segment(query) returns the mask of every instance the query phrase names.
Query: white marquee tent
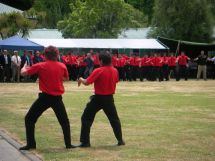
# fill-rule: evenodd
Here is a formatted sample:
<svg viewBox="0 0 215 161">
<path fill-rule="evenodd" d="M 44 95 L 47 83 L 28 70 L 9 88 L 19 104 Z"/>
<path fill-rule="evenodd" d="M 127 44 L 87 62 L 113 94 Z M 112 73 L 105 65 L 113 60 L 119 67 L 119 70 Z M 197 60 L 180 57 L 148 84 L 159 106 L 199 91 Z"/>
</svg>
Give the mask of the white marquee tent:
<svg viewBox="0 0 215 161">
<path fill-rule="evenodd" d="M 161 44 L 158 40 L 154 39 L 29 39 L 32 41 L 45 47 L 51 45 L 55 46 L 59 48 L 83 48 L 102 49 L 153 49 L 164 50 L 169 48 Z"/>
</svg>

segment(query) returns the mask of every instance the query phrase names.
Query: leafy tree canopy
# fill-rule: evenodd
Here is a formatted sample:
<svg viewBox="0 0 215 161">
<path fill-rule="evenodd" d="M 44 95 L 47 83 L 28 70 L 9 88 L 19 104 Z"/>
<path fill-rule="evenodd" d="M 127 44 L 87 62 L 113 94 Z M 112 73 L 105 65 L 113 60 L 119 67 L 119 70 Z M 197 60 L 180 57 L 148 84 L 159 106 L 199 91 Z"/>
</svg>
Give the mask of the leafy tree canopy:
<svg viewBox="0 0 215 161">
<path fill-rule="evenodd" d="M 68 18 L 66 18 L 58 23 L 58 28 L 63 34 L 65 38 L 103 38 L 117 38 L 118 34 L 122 32 L 122 30 L 131 27 L 140 27 L 143 23 L 143 14 L 139 11 L 133 8 L 131 5 L 127 4 L 122 0 L 86 0 L 84 1 L 78 0 L 74 3 L 71 3 L 71 12 Z"/>
<path fill-rule="evenodd" d="M 33 27 L 33 23 L 32 23 L 21 14 L 17 12 L 12 12 L 14 13 L 5 14 L 1 14 L 0 17 L 0 34 L 2 39 L 16 35 L 18 33 L 22 35 L 22 37 L 27 36 L 31 27 Z"/>
<path fill-rule="evenodd" d="M 157 0 L 155 6 L 155 11 L 153 23 L 153 28 L 149 36 L 151 37 L 162 36 L 175 39 L 178 39 L 190 41 L 205 42 L 209 42 L 211 41 L 212 31 L 212 24 L 211 13 L 208 5 L 206 1 L 207 0 L 161 0 L 163 1 Z"/>
<path fill-rule="evenodd" d="M 154 0 L 125 0 L 125 2 L 133 6 L 137 9 L 144 13 L 145 16 L 147 16 L 147 25 L 150 25 L 151 23 L 152 18 L 153 14 Z"/>
</svg>

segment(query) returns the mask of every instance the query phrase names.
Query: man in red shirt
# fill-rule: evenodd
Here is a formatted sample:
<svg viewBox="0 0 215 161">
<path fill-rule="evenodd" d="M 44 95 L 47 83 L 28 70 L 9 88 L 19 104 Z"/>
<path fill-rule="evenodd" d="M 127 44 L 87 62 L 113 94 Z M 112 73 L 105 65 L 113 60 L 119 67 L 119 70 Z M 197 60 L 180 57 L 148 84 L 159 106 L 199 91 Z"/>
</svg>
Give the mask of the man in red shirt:
<svg viewBox="0 0 215 161">
<path fill-rule="evenodd" d="M 162 60 L 159 53 L 158 55 L 156 54 L 154 54 L 154 58 L 152 59 L 153 67 L 153 75 L 154 73 L 153 77 L 153 81 L 156 81 L 158 77 L 159 82 L 160 81 L 163 81 L 163 77 L 162 66 Z"/>
<path fill-rule="evenodd" d="M 118 63 L 119 77 L 120 82 L 121 80 L 125 81 L 126 79 L 125 71 L 124 68 L 126 63 L 126 59 L 124 57 L 123 58 L 121 54 L 119 54 Z"/>
<path fill-rule="evenodd" d="M 38 98 L 32 105 L 25 117 L 26 136 L 27 140 L 27 145 L 19 149 L 22 150 L 28 150 L 36 148 L 36 143 L 34 135 L 35 124 L 42 113 L 50 107 L 53 109 L 62 128 L 64 136 L 64 141 L 67 149 L 76 147 L 71 144 L 70 125 L 63 101 L 61 96 L 64 92 L 63 80 L 69 80 L 68 72 L 66 67 L 63 63 L 57 62 L 57 56 L 59 53 L 58 49 L 52 46 L 50 46 L 45 49 L 45 55 L 46 61 L 44 62 L 38 63 L 28 68 L 25 64 L 21 71 L 22 76 L 37 74 L 39 78 L 39 88 L 42 92 L 40 93 Z"/>
<path fill-rule="evenodd" d="M 141 68 L 140 75 L 140 81 L 143 81 L 145 77 L 148 81 L 149 79 L 149 65 L 150 61 L 147 54 L 145 54 L 141 59 L 141 63 L 140 64 Z"/>
<path fill-rule="evenodd" d="M 176 79 L 176 58 L 173 53 L 171 53 L 169 58 L 168 59 L 169 72 L 170 78 L 172 74 Z"/>
<path fill-rule="evenodd" d="M 118 116 L 114 102 L 113 94 L 115 93 L 116 84 L 118 81 L 118 74 L 117 69 L 114 68 L 111 64 L 111 58 L 110 54 L 106 53 L 107 54 L 101 54 L 100 53 L 99 58 L 101 65 L 101 67 L 94 70 L 91 74 L 87 79 L 80 78 L 78 81 L 78 87 L 82 84 L 87 85 L 94 83 L 95 95 L 91 96 L 90 98 L 90 102 L 88 103 L 87 104 L 85 109 L 81 118 L 82 124 L 81 130 L 80 141 L 81 142 L 80 147 L 90 147 L 90 129 L 93 122 L 96 114 L 99 110 L 103 110 L 107 116 L 113 129 L 116 138 L 117 138 L 118 142 L 118 146 L 122 145 L 126 145 L 125 144 L 122 138 L 121 124 Z"/>
<path fill-rule="evenodd" d="M 164 77 L 166 81 L 169 81 L 169 72 L 168 59 L 169 59 L 166 53 L 163 53 L 163 55 L 161 59 L 162 59 L 162 67 L 163 79 Z"/>
<path fill-rule="evenodd" d="M 184 77 L 186 82 L 188 78 L 188 61 L 191 59 L 187 56 L 186 56 L 184 52 L 181 52 L 181 55 L 177 57 L 177 61 L 179 65 L 179 69 L 178 73 L 179 72 L 177 75 L 179 76 L 176 78 L 176 81 L 179 81 L 181 77 Z"/>
</svg>

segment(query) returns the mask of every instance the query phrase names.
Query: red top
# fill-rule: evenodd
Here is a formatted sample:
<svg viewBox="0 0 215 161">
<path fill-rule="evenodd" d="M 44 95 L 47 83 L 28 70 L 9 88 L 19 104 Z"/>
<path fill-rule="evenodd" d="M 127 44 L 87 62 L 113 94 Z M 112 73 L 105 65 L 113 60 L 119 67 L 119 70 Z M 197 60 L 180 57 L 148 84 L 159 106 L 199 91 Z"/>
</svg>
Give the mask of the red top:
<svg viewBox="0 0 215 161">
<path fill-rule="evenodd" d="M 140 57 L 136 57 L 135 60 L 135 66 L 140 66 L 141 60 L 141 58 Z"/>
<path fill-rule="evenodd" d="M 178 61 L 179 65 L 186 65 L 187 63 L 188 58 L 185 54 L 184 56 L 178 56 Z"/>
<path fill-rule="evenodd" d="M 114 67 L 118 67 L 118 58 L 116 56 L 112 56 L 112 64 Z"/>
<path fill-rule="evenodd" d="M 63 80 L 64 78 L 68 79 L 68 72 L 66 66 L 62 63 L 55 61 L 45 61 L 47 62 L 43 62 L 35 64 L 27 69 L 27 74 L 31 75 L 36 74 L 38 74 L 39 78 L 39 89 L 43 92 L 51 95 L 58 96 L 63 94 L 64 92 Z"/>
<path fill-rule="evenodd" d="M 150 66 L 150 58 L 144 57 L 141 59 L 141 66 Z"/>
<path fill-rule="evenodd" d="M 129 61 L 131 66 L 135 66 L 135 58 L 134 57 L 130 57 Z"/>
<path fill-rule="evenodd" d="M 118 73 L 117 69 L 116 69 L 112 66 L 103 66 L 94 70 L 91 74 L 86 80 L 88 84 L 90 84 L 94 83 L 95 94 L 100 95 L 111 95 L 115 93 L 116 84 L 118 81 Z"/>
<path fill-rule="evenodd" d="M 176 57 L 174 56 L 170 56 L 168 60 L 168 65 L 174 67 L 176 66 Z"/>
<path fill-rule="evenodd" d="M 80 68 L 81 67 L 84 67 L 88 64 L 83 60 L 85 60 L 85 56 L 82 56 L 78 58 Z"/>
<path fill-rule="evenodd" d="M 119 67 L 124 67 L 126 63 L 126 59 L 122 57 L 120 58 L 119 59 L 118 63 Z"/>
<path fill-rule="evenodd" d="M 154 57 L 152 60 L 153 66 L 157 67 L 161 67 L 162 65 L 162 61 L 160 57 Z"/>
<path fill-rule="evenodd" d="M 93 55 L 92 58 L 93 56 L 93 61 L 94 65 L 100 65 L 100 64 L 99 60 L 98 55 Z"/>
<path fill-rule="evenodd" d="M 162 59 L 162 64 L 164 65 L 168 65 L 168 59 L 170 59 L 166 56 L 163 56 Z"/>
<path fill-rule="evenodd" d="M 62 57 L 64 64 L 69 64 L 69 57 L 68 56 L 64 56 Z"/>
</svg>

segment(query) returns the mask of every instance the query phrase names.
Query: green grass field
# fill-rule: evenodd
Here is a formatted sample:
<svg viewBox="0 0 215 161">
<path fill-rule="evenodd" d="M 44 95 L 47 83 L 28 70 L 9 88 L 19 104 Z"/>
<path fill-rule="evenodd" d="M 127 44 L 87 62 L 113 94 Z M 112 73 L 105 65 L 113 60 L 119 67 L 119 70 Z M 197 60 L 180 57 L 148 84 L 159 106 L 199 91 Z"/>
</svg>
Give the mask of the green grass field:
<svg viewBox="0 0 215 161">
<path fill-rule="evenodd" d="M 53 111 L 50 109 L 43 114 L 36 124 L 37 153 L 45 160 L 58 161 L 68 160 L 75 161 L 172 161 L 215 161 L 215 81 L 197 81 L 193 80 L 176 82 L 173 80 L 169 82 L 120 82 L 117 87 L 117 91 L 115 95 L 115 101 L 122 124 L 123 135 L 127 146 L 117 147 L 115 138 L 110 125 L 102 110 L 97 115 L 91 131 L 91 148 L 82 149 L 66 150 L 64 147 L 62 132 Z M 33 101 L 37 98 L 38 86 L 36 83 L 28 83 L 24 84 L 0 84 L 0 127 L 5 129 L 15 138 L 24 145 L 25 141 L 24 117 Z M 81 116 L 89 97 L 92 93 L 93 86 L 86 87 L 82 86 L 78 88 L 76 82 L 65 82 L 66 92 L 64 96 L 64 100 L 71 124 L 72 140 L 73 144 L 79 144 L 79 140 L 81 121 Z"/>
</svg>

